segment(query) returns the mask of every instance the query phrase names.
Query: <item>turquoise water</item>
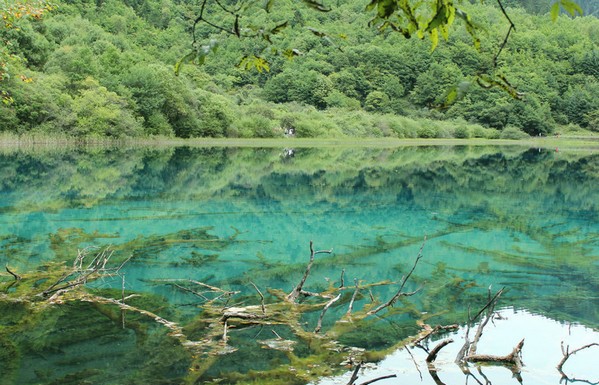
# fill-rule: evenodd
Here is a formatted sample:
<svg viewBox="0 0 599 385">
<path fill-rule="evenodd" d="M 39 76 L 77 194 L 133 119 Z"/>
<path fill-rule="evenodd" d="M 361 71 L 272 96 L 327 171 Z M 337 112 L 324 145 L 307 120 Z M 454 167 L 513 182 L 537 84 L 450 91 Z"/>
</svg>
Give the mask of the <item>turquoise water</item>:
<svg viewBox="0 0 599 385">
<path fill-rule="evenodd" d="M 132 256 L 119 275 L 89 282 L 89 291 L 120 299 L 123 282 L 127 294 L 140 294 L 129 302 L 184 326 L 190 338 L 201 341 L 205 329 L 194 327 L 204 299 L 179 287 L 190 279 L 240 293 L 225 305 L 258 304 L 252 282 L 266 294 L 268 303 L 277 301 L 267 288 L 290 292 L 300 279 L 309 258 L 310 239 L 317 249 L 333 249 L 333 254 L 318 254 L 305 289 L 316 291 L 340 284 L 342 271 L 345 284 L 397 281 L 408 271 L 424 241 L 423 257 L 407 287 L 411 290 L 422 286 L 422 291 L 403 306 L 436 316 L 430 323 L 465 323 L 469 307 L 484 303 L 488 287 L 508 289 L 500 304 L 516 311 L 520 322 L 541 325 L 522 334 L 544 336 L 560 345 L 551 325 L 584 330 L 572 346 L 599 341 L 599 154 L 510 147 L 411 147 L 392 149 L 312 148 L 296 149 L 292 156 L 282 149 L 182 148 L 163 149 L 99 149 L 74 151 L 16 152 L 0 155 L 0 262 L 21 275 L 57 260 L 71 265 L 79 250 L 87 246 L 110 247 L 116 264 Z M 31 315 L 31 307 L 0 300 L 0 341 L 6 353 L 0 359 L 1 384 L 101 383 L 184 383 L 194 357 L 160 325 L 128 312 L 123 329 L 119 308 L 75 301 Z M 299 342 L 293 354 L 262 348 L 256 341 L 274 337 L 270 329 L 261 327 L 231 329 L 229 344 L 239 350 L 210 359 L 197 383 L 233 383 L 251 380 L 253 371 L 283 370 L 314 353 L 309 344 Z M 413 311 L 409 317 L 397 312 L 337 338 L 342 344 L 377 351 L 387 349 L 416 331 Z M 530 383 L 560 383 L 552 362 L 527 368 Z M 324 320 L 324 332 L 346 312 L 347 297 L 343 305 L 333 306 Z M 596 374 L 580 352 L 582 366 L 575 369 L 576 377 L 596 382 Z M 388 298 L 398 289 L 392 285 L 372 288 L 374 300 Z M 312 330 L 321 310 L 304 314 L 305 329 Z M 14 292 L 8 272 L 0 277 L 6 296 Z M 331 369 L 319 374 L 342 375 L 344 369 L 331 360 Z M 286 339 L 294 335 L 284 327 L 272 327 Z M 361 296 L 356 307 L 367 306 L 369 294 Z M 401 372 L 410 379 L 418 372 L 414 368 Z M 39 282 L 31 289 L 41 291 L 47 283 Z M 302 376 L 296 383 L 318 382 Z M 533 344 L 531 350 L 548 348 Z M 420 382 L 434 384 L 426 376 Z"/>
</svg>

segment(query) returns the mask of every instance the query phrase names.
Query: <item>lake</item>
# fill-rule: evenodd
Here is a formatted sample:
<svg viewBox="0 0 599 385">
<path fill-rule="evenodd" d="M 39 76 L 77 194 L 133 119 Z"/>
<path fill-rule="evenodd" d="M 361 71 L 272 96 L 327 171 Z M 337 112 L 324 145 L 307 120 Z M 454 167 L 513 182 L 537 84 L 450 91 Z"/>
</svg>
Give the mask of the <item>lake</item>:
<svg viewBox="0 0 599 385">
<path fill-rule="evenodd" d="M 506 355 L 524 337 L 522 383 L 559 384 L 562 376 L 555 368 L 562 358 L 561 343 L 573 349 L 599 341 L 599 153 L 592 150 L 564 151 L 518 146 L 411 146 L 392 148 L 247 148 L 211 147 L 46 149 L 34 151 L 6 151 L 0 155 L 0 263 L 8 268 L 0 276 L 0 384 L 347 384 L 352 372 L 351 361 L 366 361 L 356 384 L 385 375 L 399 376 L 376 384 L 453 384 L 479 381 L 500 384 L 519 383 L 504 366 L 472 367 L 467 375 L 453 362 L 470 315 L 477 312 L 498 289 L 505 288 L 496 309 L 500 315 L 487 325 L 478 347 L 483 354 Z M 599 381 L 598 345 L 571 355 L 563 370 L 570 380 Z M 290 305 L 284 299 L 300 281 L 310 260 L 310 241 L 317 252 L 303 289 L 325 297 L 307 296 Z M 432 326 L 457 324 L 459 328 L 436 335 L 417 347 L 405 344 L 421 331 L 422 322 Z M 417 292 L 368 317 L 365 312 L 391 298 L 414 265 L 404 290 Z M 442 350 L 435 364 L 438 377 L 430 376 L 425 360 L 428 349 L 449 336 L 456 341 Z M 266 307 L 255 318 L 221 317 L 225 309 L 260 308 L 263 296 Z M 84 267 L 105 250 L 107 270 L 85 278 Z M 82 276 L 86 288 L 67 284 Z M 263 320 L 270 311 L 279 313 L 276 319 Z M 322 312 L 335 293 L 340 298 Z M 350 302 L 356 316 L 347 317 Z M 360 288 L 352 302 L 356 282 Z"/>
</svg>

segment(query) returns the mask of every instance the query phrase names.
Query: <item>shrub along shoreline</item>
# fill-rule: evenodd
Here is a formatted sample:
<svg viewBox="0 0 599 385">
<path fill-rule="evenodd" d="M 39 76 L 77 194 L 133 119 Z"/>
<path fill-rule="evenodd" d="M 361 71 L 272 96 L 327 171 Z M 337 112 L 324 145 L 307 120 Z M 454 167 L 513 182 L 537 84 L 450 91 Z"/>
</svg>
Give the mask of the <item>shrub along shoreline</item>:
<svg viewBox="0 0 599 385">
<path fill-rule="evenodd" d="M 78 149 L 121 148 L 163 148 L 186 147 L 222 147 L 255 148 L 341 148 L 345 147 L 380 148 L 389 148 L 435 146 L 520 146 L 532 148 L 542 148 L 561 151 L 599 151 L 599 135 L 588 134 L 580 135 L 567 135 L 543 137 L 527 137 L 518 139 L 484 138 L 399 138 L 395 137 L 373 138 L 357 138 L 353 137 L 333 138 L 299 138 L 293 137 L 271 138 L 192 138 L 186 139 L 160 136 L 137 138 L 75 137 L 71 136 L 28 133 L 19 135 L 10 133 L 0 133 L 0 154 L 8 154 L 16 152 L 38 151 L 43 152 L 57 152 Z"/>
</svg>

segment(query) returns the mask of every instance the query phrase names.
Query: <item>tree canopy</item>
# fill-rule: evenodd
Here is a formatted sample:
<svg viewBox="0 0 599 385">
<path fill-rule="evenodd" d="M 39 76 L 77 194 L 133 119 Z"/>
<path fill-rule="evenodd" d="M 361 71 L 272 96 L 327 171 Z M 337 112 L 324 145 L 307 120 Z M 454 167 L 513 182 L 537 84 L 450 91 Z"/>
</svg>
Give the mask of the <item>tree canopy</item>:
<svg viewBox="0 0 599 385">
<path fill-rule="evenodd" d="M 596 16 L 571 17 L 566 0 L 554 3 L 566 9 L 555 15 L 550 1 L 542 14 L 527 1 L 505 0 L 503 9 L 495 3 L 451 2 L 453 20 L 443 18 L 436 27 L 439 42 L 433 51 L 433 18 L 440 10 L 406 1 L 421 20 L 410 28 L 400 1 L 391 3 L 394 13 L 378 13 L 385 2 L 372 2 L 367 11 L 363 0 L 325 4 L 284 0 L 243 3 L 244 9 L 231 2 L 208 0 L 199 3 L 169 0 L 56 0 L 52 5 L 38 0 L 4 2 L 1 11 L 15 20 L 0 27 L 0 39 L 11 44 L 2 45 L 3 78 L 0 83 L 4 103 L 0 107 L 0 131 L 20 134 L 29 132 L 83 136 L 173 136 L 258 137 L 281 136 L 292 128 L 297 136 L 488 137 L 517 137 L 520 129 L 531 135 L 583 128 L 598 130 L 599 116 L 599 24 Z M 29 17 L 6 5 L 19 3 L 33 7 Z M 457 12 L 468 15 L 477 28 L 473 33 Z M 578 2 L 583 11 L 596 9 L 592 2 Z M 510 25 L 506 12 L 516 27 L 504 44 Z M 410 40 L 399 28 L 409 31 Z M 190 40 L 196 49 L 189 53 Z M 193 61 L 202 66 L 181 64 Z"/>
</svg>

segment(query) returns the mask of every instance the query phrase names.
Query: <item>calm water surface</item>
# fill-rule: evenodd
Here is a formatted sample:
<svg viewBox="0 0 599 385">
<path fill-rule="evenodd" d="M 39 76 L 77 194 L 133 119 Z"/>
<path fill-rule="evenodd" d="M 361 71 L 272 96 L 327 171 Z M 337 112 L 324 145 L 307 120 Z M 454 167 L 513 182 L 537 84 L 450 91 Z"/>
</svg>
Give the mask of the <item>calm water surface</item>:
<svg viewBox="0 0 599 385">
<path fill-rule="evenodd" d="M 255 283 L 273 301 L 266 288 L 277 288 L 289 292 L 301 277 L 309 256 L 309 242 L 313 239 L 316 249 L 333 249 L 334 253 L 318 255 L 305 288 L 316 291 L 340 284 L 342 272 L 346 284 L 399 280 L 411 267 L 426 235 L 423 257 L 410 284 L 423 290 L 390 315 L 373 319 L 366 328 L 339 337 L 340 344 L 379 352 L 418 332 L 413 313 L 434 315 L 429 324 L 465 323 L 469 308 L 484 303 L 488 289 L 508 288 L 501 301 L 503 318 L 490 325 L 479 345 L 481 353 L 507 354 L 520 339 L 525 338 L 523 381 L 529 384 L 559 384 L 561 375 L 554 369 L 561 358 L 560 342 L 577 347 L 599 340 L 599 153 L 558 152 L 517 147 L 410 147 L 393 149 L 310 148 L 293 150 L 216 148 L 106 149 L 0 154 L 0 263 L 19 273 L 44 269 L 52 262 L 72 263 L 79 248 L 111 246 L 116 262 L 133 256 L 123 269 L 126 294 L 142 294 L 131 302 L 186 327 L 199 340 L 203 329 L 193 327 L 193 319 L 201 310 L 202 298 L 165 280 L 195 280 L 241 293 L 227 305 L 256 303 Z M 118 308 L 71 301 L 39 312 L 1 300 L 0 315 L 0 384 L 177 384 L 185 382 L 192 356 L 158 324 L 129 314 L 123 329 Z M 210 359 L 197 383 L 261 383 L 256 371 L 286 370 L 312 354 L 310 344 L 299 343 L 293 353 L 263 348 L 257 341 L 274 337 L 270 330 L 257 327 L 230 331 L 230 344 L 239 350 Z M 435 384 L 424 363 L 425 351 L 398 349 L 364 371 L 358 382 L 393 372 L 404 383 Z M 590 348 L 573 356 L 566 367 L 569 377 L 592 382 L 599 381 L 596 362 L 599 348 Z M 439 377 L 451 385 L 469 380 L 453 362 L 464 329 L 451 334 L 456 346 L 444 349 L 438 361 Z M 120 276 L 90 282 L 90 291 L 120 299 L 123 280 Z M 509 370 L 499 367 L 473 371 L 478 380 L 501 384 L 517 383 Z M 346 384 L 349 376 L 337 362 L 323 377 L 297 379 L 296 383 Z M 324 331 L 346 311 L 347 300 L 326 314 Z M 383 300 L 397 291 L 394 286 L 372 288 L 372 299 Z M 11 274 L 0 275 L 0 287 L 7 296 L 13 291 Z M 306 331 L 314 328 L 320 311 L 305 317 Z M 372 300 L 365 293 L 356 306 L 365 306 Z M 327 366 L 321 356 L 315 365 Z"/>
</svg>

